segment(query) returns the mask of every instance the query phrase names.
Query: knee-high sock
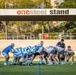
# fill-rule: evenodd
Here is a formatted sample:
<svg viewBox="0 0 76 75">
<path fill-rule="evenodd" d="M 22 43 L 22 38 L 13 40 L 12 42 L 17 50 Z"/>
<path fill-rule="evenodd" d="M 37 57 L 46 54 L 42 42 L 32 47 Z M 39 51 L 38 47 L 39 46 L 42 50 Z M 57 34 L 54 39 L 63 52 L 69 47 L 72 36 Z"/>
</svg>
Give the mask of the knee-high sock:
<svg viewBox="0 0 76 75">
<path fill-rule="evenodd" d="M 10 64 L 15 64 L 16 62 L 15 57 L 11 62 Z"/>
<path fill-rule="evenodd" d="M 42 64 L 42 58 L 40 58 L 39 63 Z"/>
<path fill-rule="evenodd" d="M 8 59 L 6 57 L 4 63 L 8 64 Z"/>
<path fill-rule="evenodd" d="M 28 65 L 32 64 L 31 63 L 31 59 L 29 57 L 28 59 Z"/>
<path fill-rule="evenodd" d="M 46 64 L 46 59 L 44 57 L 43 60 L 44 64 Z"/>
</svg>

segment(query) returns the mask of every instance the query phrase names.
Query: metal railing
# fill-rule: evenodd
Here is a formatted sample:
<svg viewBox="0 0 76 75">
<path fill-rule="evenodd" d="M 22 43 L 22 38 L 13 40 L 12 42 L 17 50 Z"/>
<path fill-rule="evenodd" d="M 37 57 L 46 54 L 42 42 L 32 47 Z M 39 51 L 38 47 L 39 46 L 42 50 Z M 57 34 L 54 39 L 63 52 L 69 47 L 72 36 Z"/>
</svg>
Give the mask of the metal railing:
<svg viewBox="0 0 76 75">
<path fill-rule="evenodd" d="M 42 39 L 42 34 L 36 34 L 38 35 L 31 34 L 19 33 L 21 34 L 12 33 L 14 34 L 9 33 L 8 32 L 7 37 L 6 39 L 6 34 L 0 34 L 0 39 L 4 39 L 11 40 L 11 39 L 13 40 L 22 39 L 20 40 L 25 40 L 38 39 Z M 44 33 L 43 35 L 43 39 L 62 39 L 60 38 L 69 39 L 76 39 L 76 33 L 63 33 L 65 34 L 57 33 Z M 47 34 L 45 37 L 44 34 Z M 48 36 L 47 37 L 47 35 L 48 35 Z"/>
</svg>

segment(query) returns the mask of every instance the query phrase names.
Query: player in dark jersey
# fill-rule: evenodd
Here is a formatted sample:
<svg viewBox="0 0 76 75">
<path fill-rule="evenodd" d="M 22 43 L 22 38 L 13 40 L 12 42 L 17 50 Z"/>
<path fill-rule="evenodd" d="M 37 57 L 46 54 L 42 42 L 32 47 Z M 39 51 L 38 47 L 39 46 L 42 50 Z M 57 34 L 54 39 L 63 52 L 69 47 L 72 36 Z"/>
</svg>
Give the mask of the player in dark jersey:
<svg viewBox="0 0 76 75">
<path fill-rule="evenodd" d="M 60 41 L 55 45 L 58 46 L 64 49 L 65 51 L 65 46 L 64 39 L 60 39 L 62 40 Z M 65 59 L 65 56 L 63 52 L 62 58 L 60 58 L 60 54 L 58 52 L 58 56 L 59 62 L 62 61 L 66 60 Z"/>
</svg>

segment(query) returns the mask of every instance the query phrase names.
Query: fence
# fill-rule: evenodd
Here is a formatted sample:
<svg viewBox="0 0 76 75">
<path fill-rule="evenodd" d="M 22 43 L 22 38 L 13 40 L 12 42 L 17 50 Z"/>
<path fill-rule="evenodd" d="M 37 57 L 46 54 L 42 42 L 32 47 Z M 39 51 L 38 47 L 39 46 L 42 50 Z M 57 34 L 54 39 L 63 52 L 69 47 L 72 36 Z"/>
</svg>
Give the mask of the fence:
<svg viewBox="0 0 76 75">
<path fill-rule="evenodd" d="M 6 34 L 0 34 L 0 39 L 8 39 L 8 40 L 18 40 L 18 39 L 26 40 L 26 39 L 29 40 L 30 39 L 31 40 L 31 39 L 61 39 L 61 38 L 64 38 L 64 39 L 76 39 L 76 33 L 64 33 L 64 34 L 63 33 L 44 33 L 42 38 L 42 34 L 36 34 L 35 36 L 34 34 L 31 33 L 31 34 L 19 33 L 19 34 L 16 34 L 16 33 L 9 33 L 7 34 L 7 38 L 6 38 Z M 46 34 L 46 35 L 45 34 Z M 45 36 L 44 36 L 45 35 Z"/>
</svg>

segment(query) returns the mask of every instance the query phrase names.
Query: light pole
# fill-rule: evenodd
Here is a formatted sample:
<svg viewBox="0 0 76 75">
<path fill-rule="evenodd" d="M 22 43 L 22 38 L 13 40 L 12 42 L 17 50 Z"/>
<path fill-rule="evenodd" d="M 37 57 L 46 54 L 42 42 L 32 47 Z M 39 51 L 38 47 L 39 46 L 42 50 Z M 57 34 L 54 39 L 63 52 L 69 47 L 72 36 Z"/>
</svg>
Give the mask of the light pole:
<svg viewBox="0 0 76 75">
<path fill-rule="evenodd" d="M 7 41 L 7 21 L 4 22 L 5 28 L 5 38 Z M 6 10 L 7 6 L 7 2 L 4 1 L 4 7 Z"/>
<path fill-rule="evenodd" d="M 42 19 L 42 38 L 43 40 L 44 32 L 44 24 L 43 26 L 44 22 Z M 44 9 L 45 7 L 44 0 L 41 6 L 41 9 Z M 42 18 L 43 20 L 43 15 Z"/>
<path fill-rule="evenodd" d="M 4 21 L 5 31 L 5 38 L 7 41 L 7 21 Z"/>
<path fill-rule="evenodd" d="M 44 31 L 43 20 L 42 23 L 42 38 L 43 40 Z"/>
<path fill-rule="evenodd" d="M 6 20 L 5 26 L 6 38 L 7 41 L 7 22 Z"/>
</svg>

